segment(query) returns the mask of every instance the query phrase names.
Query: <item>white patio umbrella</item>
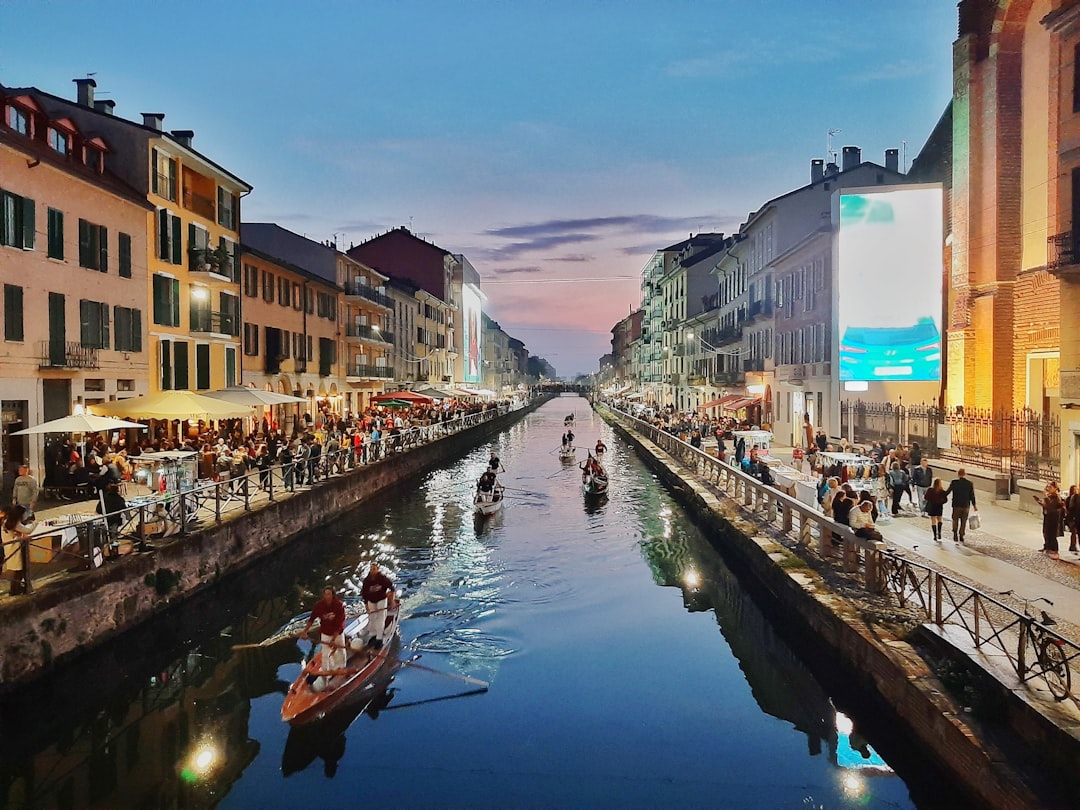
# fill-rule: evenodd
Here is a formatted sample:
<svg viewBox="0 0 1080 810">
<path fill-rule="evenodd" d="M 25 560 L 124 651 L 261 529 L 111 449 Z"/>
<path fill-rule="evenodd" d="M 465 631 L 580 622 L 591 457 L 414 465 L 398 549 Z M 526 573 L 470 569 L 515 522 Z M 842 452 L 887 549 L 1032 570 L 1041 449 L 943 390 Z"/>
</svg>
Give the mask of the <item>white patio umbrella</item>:
<svg viewBox="0 0 1080 810">
<path fill-rule="evenodd" d="M 206 396 L 226 402 L 251 406 L 268 406 L 295 403 L 307 403 L 307 399 L 290 395 L 240 386 L 234 386 L 207 393 Z"/>
<path fill-rule="evenodd" d="M 132 428 L 145 430 L 146 426 L 136 422 L 90 414 L 75 414 L 56 419 L 12 433 L 11 435 L 22 435 L 56 433 L 89 433 Z"/>
</svg>

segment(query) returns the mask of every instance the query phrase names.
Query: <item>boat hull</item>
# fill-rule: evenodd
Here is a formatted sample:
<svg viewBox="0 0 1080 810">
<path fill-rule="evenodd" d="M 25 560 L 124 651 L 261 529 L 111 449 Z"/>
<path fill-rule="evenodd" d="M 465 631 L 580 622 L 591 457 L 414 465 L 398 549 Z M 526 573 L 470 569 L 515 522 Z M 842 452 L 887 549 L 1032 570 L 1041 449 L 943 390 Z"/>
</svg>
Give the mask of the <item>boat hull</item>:
<svg viewBox="0 0 1080 810">
<path fill-rule="evenodd" d="M 303 669 L 288 691 L 281 712 L 282 719 L 290 724 L 297 725 L 316 721 L 346 702 L 350 696 L 372 681 L 386 662 L 391 659 L 391 652 L 398 629 L 398 609 L 388 613 L 388 623 L 382 648 L 378 650 L 371 650 L 366 647 L 356 650 L 350 646 L 345 668 L 342 673 L 333 675 L 325 689 L 317 692 L 309 681 L 311 676 L 318 678 L 323 671 L 323 649 L 319 650 Z M 367 619 L 366 613 L 350 622 L 345 629 L 346 642 L 366 637 Z"/>
<path fill-rule="evenodd" d="M 493 515 L 502 510 L 504 498 L 500 497 L 496 500 L 487 501 L 477 497 L 474 501 L 474 511 L 476 515 L 485 517 Z"/>
</svg>

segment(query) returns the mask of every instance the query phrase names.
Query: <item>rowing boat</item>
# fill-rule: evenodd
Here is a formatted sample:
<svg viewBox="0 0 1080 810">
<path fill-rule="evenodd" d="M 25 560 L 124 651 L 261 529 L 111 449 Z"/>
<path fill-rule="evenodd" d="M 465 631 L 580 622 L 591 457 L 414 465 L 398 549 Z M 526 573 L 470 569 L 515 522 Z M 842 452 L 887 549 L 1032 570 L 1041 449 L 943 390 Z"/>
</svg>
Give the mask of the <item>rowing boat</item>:
<svg viewBox="0 0 1080 810">
<path fill-rule="evenodd" d="M 562 445 L 558 452 L 558 456 L 561 461 L 573 461 L 575 457 L 575 449 L 573 445 Z"/>
<path fill-rule="evenodd" d="M 493 515 L 502 509 L 504 501 L 504 494 L 503 487 L 497 484 L 491 492 L 485 492 L 478 490 L 474 497 L 474 510 L 476 515 L 485 517 Z"/>
<path fill-rule="evenodd" d="M 608 490 L 608 476 L 605 469 L 595 460 L 591 458 L 582 465 L 582 482 L 583 492 L 586 497 L 596 497 L 606 494 Z"/>
<path fill-rule="evenodd" d="M 327 648 L 323 644 L 290 687 L 281 710 L 282 719 L 292 724 L 303 724 L 318 720 L 343 703 L 349 696 L 370 683 L 385 663 L 393 658 L 390 653 L 398 630 L 399 607 L 387 611 L 384 644 L 378 649 L 367 646 L 368 632 L 368 617 L 365 613 L 350 621 L 345 630 L 347 656 L 344 668 L 331 670 L 324 669 L 324 658 Z"/>
</svg>

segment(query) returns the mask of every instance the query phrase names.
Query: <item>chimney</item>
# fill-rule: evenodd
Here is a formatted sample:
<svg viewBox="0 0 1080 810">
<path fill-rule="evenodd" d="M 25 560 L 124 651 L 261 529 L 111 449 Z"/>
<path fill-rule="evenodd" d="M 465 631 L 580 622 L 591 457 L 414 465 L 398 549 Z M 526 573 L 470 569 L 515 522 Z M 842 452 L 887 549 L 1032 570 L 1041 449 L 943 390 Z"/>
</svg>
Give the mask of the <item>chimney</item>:
<svg viewBox="0 0 1080 810">
<path fill-rule="evenodd" d="M 893 148 L 885 150 L 885 168 L 890 171 L 898 173 L 899 171 L 899 153 L 898 149 Z"/>
<path fill-rule="evenodd" d="M 842 171 L 848 171 L 857 167 L 861 162 L 861 148 L 853 146 L 844 146 L 842 152 Z"/>
<path fill-rule="evenodd" d="M 98 100 L 94 102 L 94 109 L 108 115 L 113 115 L 113 112 L 116 102 L 112 100 Z"/>
<path fill-rule="evenodd" d="M 72 80 L 77 86 L 77 103 L 81 106 L 92 108 L 94 107 L 94 89 L 96 86 L 96 81 L 91 78 L 80 78 Z"/>
<path fill-rule="evenodd" d="M 143 119 L 143 125 L 147 127 L 158 131 L 162 131 L 162 125 L 165 114 L 161 113 L 142 113 Z"/>
<path fill-rule="evenodd" d="M 839 169 L 838 165 L 834 162 L 829 162 L 825 168 L 825 178 L 837 175 L 839 173 Z"/>
<path fill-rule="evenodd" d="M 186 147 L 191 148 L 194 135 L 194 131 L 190 130 L 173 130 L 171 133 L 172 137 L 181 144 Z"/>
<path fill-rule="evenodd" d="M 815 159 L 811 161 L 811 183 L 816 183 L 820 181 L 824 178 L 824 161 L 821 159 Z"/>
</svg>

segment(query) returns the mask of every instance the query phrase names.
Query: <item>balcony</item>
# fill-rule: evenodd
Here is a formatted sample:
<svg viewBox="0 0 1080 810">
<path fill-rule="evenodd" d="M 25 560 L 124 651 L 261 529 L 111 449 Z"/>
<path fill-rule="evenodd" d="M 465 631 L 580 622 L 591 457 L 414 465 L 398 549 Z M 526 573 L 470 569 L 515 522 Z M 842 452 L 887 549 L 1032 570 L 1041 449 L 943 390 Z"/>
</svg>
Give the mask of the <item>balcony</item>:
<svg viewBox="0 0 1080 810">
<path fill-rule="evenodd" d="M 197 193 L 189 189 L 185 189 L 183 193 L 183 206 L 188 210 L 210 220 L 215 221 L 215 200 Z"/>
<path fill-rule="evenodd" d="M 393 309 L 393 302 L 391 298 L 371 286 L 355 283 L 347 283 L 345 286 L 345 293 L 346 297 L 358 297 L 372 302 L 389 309 Z"/>
<path fill-rule="evenodd" d="M 747 318 L 752 319 L 759 317 L 771 317 L 773 313 L 773 306 L 771 302 L 766 300 L 750 301 L 747 313 Z"/>
<path fill-rule="evenodd" d="M 697 374 L 688 375 L 688 379 L 687 381 L 690 386 L 703 386 L 707 384 L 707 379 L 705 376 Z"/>
<path fill-rule="evenodd" d="M 764 372 L 764 358 L 748 358 L 743 360 L 743 372 Z"/>
<path fill-rule="evenodd" d="M 345 332 L 347 338 L 363 340 L 380 344 L 393 344 L 392 334 L 386 333 L 382 333 L 381 330 L 369 325 L 351 324 L 347 324 Z"/>
<path fill-rule="evenodd" d="M 356 364 L 351 366 L 347 370 L 347 377 L 389 379 L 393 379 L 393 368 L 386 366 L 380 366 L 361 364 Z"/>
<path fill-rule="evenodd" d="M 207 311 L 192 310 L 190 320 L 190 332 L 195 333 L 208 333 L 235 336 L 239 334 L 239 319 L 231 313 Z"/>
<path fill-rule="evenodd" d="M 40 341 L 39 346 L 39 368 L 82 369 L 95 369 L 99 368 L 98 357 L 98 349 L 85 346 L 77 342 L 62 342 Z"/>
<path fill-rule="evenodd" d="M 741 341 L 743 337 L 743 329 L 739 326 L 728 326 L 716 331 L 715 340 L 711 341 L 714 345 L 719 346 L 735 342 Z"/>
<path fill-rule="evenodd" d="M 743 384 L 743 376 L 741 372 L 737 371 L 721 371 L 713 374 L 711 378 L 713 386 L 721 387 L 739 385 Z"/>
<path fill-rule="evenodd" d="M 1051 272 L 1060 272 L 1066 268 L 1080 263 L 1080 232 L 1067 231 L 1048 237 L 1047 258 L 1047 270 Z"/>
</svg>

